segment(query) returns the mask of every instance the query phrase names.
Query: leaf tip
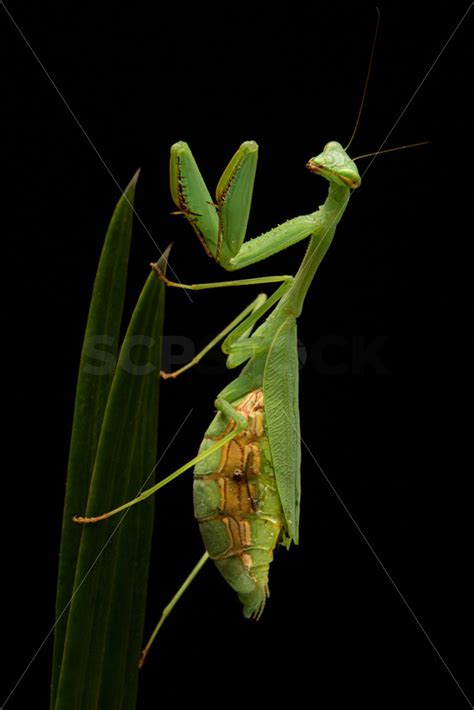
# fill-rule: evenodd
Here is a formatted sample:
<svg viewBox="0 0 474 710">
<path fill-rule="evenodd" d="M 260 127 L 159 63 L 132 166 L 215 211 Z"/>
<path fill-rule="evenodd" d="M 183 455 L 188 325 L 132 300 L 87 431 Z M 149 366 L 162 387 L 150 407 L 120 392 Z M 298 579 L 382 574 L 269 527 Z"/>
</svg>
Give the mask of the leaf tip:
<svg viewBox="0 0 474 710">
<path fill-rule="evenodd" d="M 131 188 L 135 189 L 139 176 L 140 176 L 141 168 L 138 168 L 131 179 L 126 189 L 127 190 L 131 189 Z"/>
<path fill-rule="evenodd" d="M 173 245 L 172 241 L 162 253 L 160 257 L 156 263 L 151 263 L 151 267 L 160 272 L 164 275 L 166 272 L 168 261 L 169 254 Z"/>
</svg>

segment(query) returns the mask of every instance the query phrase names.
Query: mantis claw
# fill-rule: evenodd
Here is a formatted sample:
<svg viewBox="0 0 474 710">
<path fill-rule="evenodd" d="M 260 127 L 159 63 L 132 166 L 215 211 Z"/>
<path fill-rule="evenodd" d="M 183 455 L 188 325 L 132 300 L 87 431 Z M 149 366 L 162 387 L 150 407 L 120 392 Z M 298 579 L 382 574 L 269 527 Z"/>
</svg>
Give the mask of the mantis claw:
<svg viewBox="0 0 474 710">
<path fill-rule="evenodd" d="M 165 275 L 161 270 L 157 263 L 150 263 L 150 267 L 154 270 L 161 282 L 162 281 L 166 286 L 174 285 Z"/>
<path fill-rule="evenodd" d="M 106 519 L 110 517 L 110 513 L 106 513 L 101 515 L 93 517 L 73 516 L 72 521 L 77 524 L 92 524 Z"/>
<path fill-rule="evenodd" d="M 160 376 L 161 378 L 166 380 L 167 379 L 174 378 L 172 379 L 176 378 L 177 374 L 176 372 L 167 372 L 160 370 Z"/>
</svg>

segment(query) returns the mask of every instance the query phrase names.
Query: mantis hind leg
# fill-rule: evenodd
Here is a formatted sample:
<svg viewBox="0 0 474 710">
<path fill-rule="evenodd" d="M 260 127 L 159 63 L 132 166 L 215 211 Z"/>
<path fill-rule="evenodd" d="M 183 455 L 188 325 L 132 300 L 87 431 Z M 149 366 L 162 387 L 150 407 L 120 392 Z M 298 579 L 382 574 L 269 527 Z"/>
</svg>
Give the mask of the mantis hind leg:
<svg viewBox="0 0 474 710">
<path fill-rule="evenodd" d="M 140 669 L 142 667 L 149 650 L 164 622 L 174 608 L 181 597 L 195 578 L 206 562 L 210 557 L 207 551 L 206 551 L 182 584 L 170 601 L 164 608 L 161 616 L 141 654 L 139 665 Z M 235 435 L 239 434 L 243 429 L 247 428 L 248 423 L 245 417 L 241 414 L 226 400 L 222 398 L 218 398 L 215 403 L 216 409 L 224 414 L 230 420 L 235 421 L 236 425 Z M 212 446 L 205 452 L 208 456 L 211 451 L 215 451 L 216 447 Z"/>
<path fill-rule="evenodd" d="M 147 655 L 154 641 L 164 622 L 174 608 L 181 597 L 193 581 L 204 565 L 209 558 L 209 554 L 205 552 L 183 583 L 179 588 L 168 604 L 164 608 L 159 620 L 142 651 L 139 662 L 139 669 L 143 666 Z"/>
<path fill-rule="evenodd" d="M 195 457 L 153 486 L 139 493 L 137 497 L 123 504 L 112 510 L 97 516 L 91 517 L 73 516 L 73 522 L 80 524 L 92 524 L 107 519 L 120 512 L 124 511 L 148 498 L 169 483 L 204 459 L 213 454 L 242 432 L 248 425 L 246 418 L 242 415 L 228 402 L 223 398 L 218 398 L 215 403 L 216 409 L 223 412 L 229 419 L 233 419 L 236 424 L 235 429 L 204 451 L 201 452 Z"/>
</svg>

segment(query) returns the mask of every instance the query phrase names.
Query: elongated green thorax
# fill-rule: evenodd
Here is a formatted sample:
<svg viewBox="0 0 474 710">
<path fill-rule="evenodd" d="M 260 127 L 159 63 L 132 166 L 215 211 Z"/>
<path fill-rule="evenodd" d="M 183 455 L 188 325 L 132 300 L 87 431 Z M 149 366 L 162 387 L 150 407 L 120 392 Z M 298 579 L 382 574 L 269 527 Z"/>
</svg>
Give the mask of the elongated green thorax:
<svg viewBox="0 0 474 710">
<path fill-rule="evenodd" d="M 341 145 L 334 140 L 325 145 L 322 153 L 308 161 L 307 166 L 312 173 L 320 175 L 328 180 L 330 184 L 327 198 L 324 203 L 314 215 L 315 219 L 315 227 L 307 251 L 290 290 L 283 298 L 276 310 L 286 309 L 296 316 L 300 315 L 306 294 L 318 268 L 328 249 L 334 236 L 336 228 L 346 208 L 352 190 L 360 186 L 361 180 L 356 164 L 351 160 Z"/>
</svg>

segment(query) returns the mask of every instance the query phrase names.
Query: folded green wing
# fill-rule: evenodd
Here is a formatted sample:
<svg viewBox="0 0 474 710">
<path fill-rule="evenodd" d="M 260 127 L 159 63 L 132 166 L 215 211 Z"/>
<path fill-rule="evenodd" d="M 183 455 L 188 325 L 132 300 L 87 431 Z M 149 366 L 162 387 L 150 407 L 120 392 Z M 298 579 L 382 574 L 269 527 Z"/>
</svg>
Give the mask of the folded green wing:
<svg viewBox="0 0 474 710">
<path fill-rule="evenodd" d="M 295 318 L 287 318 L 277 331 L 270 347 L 264 370 L 264 402 L 266 418 L 266 424 L 278 489 L 286 522 L 288 535 L 298 544 L 298 536 L 300 499 L 300 473 L 301 453 L 298 396 L 298 376 L 297 331 Z"/>
</svg>

